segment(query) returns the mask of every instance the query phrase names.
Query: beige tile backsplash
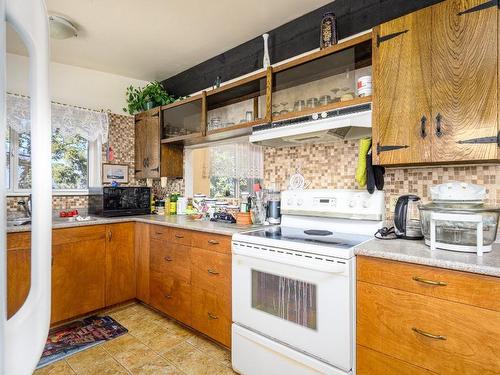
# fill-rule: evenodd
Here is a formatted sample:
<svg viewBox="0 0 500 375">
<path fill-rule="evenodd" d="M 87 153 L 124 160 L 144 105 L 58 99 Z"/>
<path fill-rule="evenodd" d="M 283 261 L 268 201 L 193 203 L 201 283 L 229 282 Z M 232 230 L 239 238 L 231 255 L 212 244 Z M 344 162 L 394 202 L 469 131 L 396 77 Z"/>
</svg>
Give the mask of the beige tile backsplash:
<svg viewBox="0 0 500 375">
<path fill-rule="evenodd" d="M 289 148 L 266 148 L 264 158 L 264 181 L 266 187 L 275 184 L 280 190 L 287 189 L 289 177 L 299 169 L 310 184 L 309 188 L 326 188 L 359 189 L 354 178 L 358 156 L 358 141 L 342 141 L 337 143 L 318 145 L 307 145 Z M 463 166 L 395 168 L 386 169 L 385 179 L 386 203 L 387 210 L 386 214 L 388 219 L 392 218 L 391 204 L 398 196 L 410 193 L 418 195 L 425 201 L 429 200 L 429 186 L 454 180 L 472 183 L 486 186 L 488 192 L 487 203 L 492 204 L 500 204 L 500 165 L 476 165 L 474 166 Z"/>
</svg>

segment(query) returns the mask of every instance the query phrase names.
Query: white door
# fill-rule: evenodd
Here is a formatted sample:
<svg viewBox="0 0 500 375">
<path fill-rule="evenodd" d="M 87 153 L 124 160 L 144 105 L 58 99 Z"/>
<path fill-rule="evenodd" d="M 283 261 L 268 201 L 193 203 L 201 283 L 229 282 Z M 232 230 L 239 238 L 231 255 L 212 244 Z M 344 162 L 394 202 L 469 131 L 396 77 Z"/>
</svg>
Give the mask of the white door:
<svg viewBox="0 0 500 375">
<path fill-rule="evenodd" d="M 262 259 L 266 254 L 255 257 L 259 250 L 236 249 L 233 243 L 233 286 L 232 291 L 233 321 L 237 324 L 283 343 L 346 371 L 352 369 L 353 353 L 353 260 L 311 259 L 296 260 L 298 256 L 291 252 L 268 254 L 271 259 Z"/>
<path fill-rule="evenodd" d="M 31 375 L 40 358 L 48 334 L 50 317 L 51 245 L 52 193 L 51 154 L 51 133 L 50 100 L 48 86 L 49 55 L 48 22 L 46 7 L 44 0 L 0 0 L 0 166 L 5 166 L 5 151 L 6 119 L 5 113 L 6 69 L 6 21 L 14 28 L 26 46 L 30 60 L 29 69 L 30 81 L 29 94 L 31 98 L 32 208 L 31 253 L 31 288 L 24 304 L 16 314 L 7 321 L 6 250 L 6 231 L 5 174 L 0 172 L 0 362 L 0 375 Z"/>
</svg>

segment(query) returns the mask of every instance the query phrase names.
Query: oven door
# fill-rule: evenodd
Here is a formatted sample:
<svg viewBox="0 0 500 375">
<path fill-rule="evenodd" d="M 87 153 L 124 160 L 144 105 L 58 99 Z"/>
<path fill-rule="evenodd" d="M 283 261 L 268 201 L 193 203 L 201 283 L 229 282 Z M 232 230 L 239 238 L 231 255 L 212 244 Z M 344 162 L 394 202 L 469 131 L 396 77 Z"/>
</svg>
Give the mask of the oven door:
<svg viewBox="0 0 500 375">
<path fill-rule="evenodd" d="M 240 244 L 233 242 L 233 259 L 232 286 L 233 322 L 282 343 L 346 371 L 351 370 L 353 361 L 354 301 L 354 260 L 347 260 L 316 256 L 312 257 L 292 251 Z"/>
</svg>

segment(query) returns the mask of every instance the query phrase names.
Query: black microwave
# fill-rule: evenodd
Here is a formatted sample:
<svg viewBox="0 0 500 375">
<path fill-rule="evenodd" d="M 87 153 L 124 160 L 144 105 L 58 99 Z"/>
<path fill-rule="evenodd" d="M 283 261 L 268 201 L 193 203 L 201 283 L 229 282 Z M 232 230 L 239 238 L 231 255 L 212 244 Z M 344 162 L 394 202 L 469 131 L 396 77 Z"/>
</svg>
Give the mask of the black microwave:
<svg viewBox="0 0 500 375">
<path fill-rule="evenodd" d="M 150 214 L 151 189 L 148 187 L 104 187 L 100 188 L 92 188 L 89 192 L 89 214 L 107 217 L 125 216 L 146 214 Z"/>
</svg>

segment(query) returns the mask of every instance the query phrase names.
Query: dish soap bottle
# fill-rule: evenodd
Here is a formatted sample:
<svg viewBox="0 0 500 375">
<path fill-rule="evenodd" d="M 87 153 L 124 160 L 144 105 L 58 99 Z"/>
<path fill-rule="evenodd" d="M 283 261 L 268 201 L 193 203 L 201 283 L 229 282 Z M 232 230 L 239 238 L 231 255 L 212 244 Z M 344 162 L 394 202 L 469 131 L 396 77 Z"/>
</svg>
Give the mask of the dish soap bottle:
<svg viewBox="0 0 500 375">
<path fill-rule="evenodd" d="M 177 211 L 177 202 L 178 194 L 176 193 L 172 193 L 170 196 L 170 200 L 169 211 L 170 215 L 176 215 Z"/>
</svg>

